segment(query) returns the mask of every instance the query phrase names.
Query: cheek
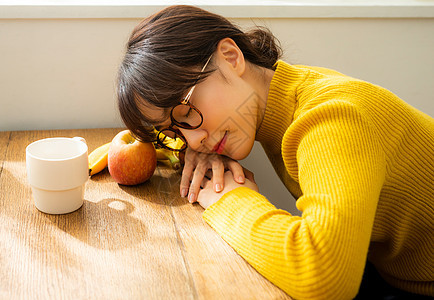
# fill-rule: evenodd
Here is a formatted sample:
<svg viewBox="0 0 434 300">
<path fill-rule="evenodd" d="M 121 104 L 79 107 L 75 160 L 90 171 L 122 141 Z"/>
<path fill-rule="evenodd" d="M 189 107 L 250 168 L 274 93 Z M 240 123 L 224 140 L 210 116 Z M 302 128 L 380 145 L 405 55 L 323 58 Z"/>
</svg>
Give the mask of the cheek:
<svg viewBox="0 0 434 300">
<path fill-rule="evenodd" d="M 237 148 L 244 154 L 245 152 L 249 153 L 252 147 L 255 136 L 255 115 L 252 109 L 253 104 L 248 102 L 250 98 L 249 93 L 242 82 L 234 82 L 230 84 L 221 80 L 211 80 L 205 82 L 197 94 L 194 100 L 197 104 L 197 108 L 201 111 L 204 119 L 202 126 L 208 133 L 211 139 L 220 139 L 224 130 L 230 130 L 239 141 L 238 147 L 232 147 L 238 154 Z"/>
<path fill-rule="evenodd" d="M 203 127 L 217 129 L 225 119 L 229 116 L 232 109 L 230 106 L 230 102 L 227 93 L 226 86 L 215 80 L 210 81 L 200 87 L 200 93 L 197 93 L 193 102 L 203 115 Z"/>
</svg>

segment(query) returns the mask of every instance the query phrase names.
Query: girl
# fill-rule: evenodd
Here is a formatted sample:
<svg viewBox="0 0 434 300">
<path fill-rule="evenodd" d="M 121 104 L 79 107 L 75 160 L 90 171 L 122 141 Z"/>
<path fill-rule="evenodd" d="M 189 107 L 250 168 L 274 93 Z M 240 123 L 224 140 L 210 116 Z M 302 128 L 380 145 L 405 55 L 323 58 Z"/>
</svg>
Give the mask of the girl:
<svg viewBox="0 0 434 300">
<path fill-rule="evenodd" d="M 165 135 L 182 137 L 188 145 L 180 188 L 181 196 L 187 196 L 190 202 L 198 201 L 205 209 L 203 217 L 232 247 L 263 275 L 296 299 L 351 299 L 357 295 L 368 259 L 365 277 L 373 278 L 367 273 L 378 272 L 387 283 L 402 290 L 399 295 L 407 296 L 406 292 L 433 296 L 433 193 L 434 122 L 431 117 L 413 108 L 385 89 L 328 69 L 288 64 L 279 60 L 280 51 L 272 34 L 262 28 L 245 33 L 222 17 L 192 6 L 172 6 L 144 19 L 134 30 L 128 42 L 126 55 L 120 67 L 118 83 L 118 104 L 123 121 L 136 137 L 144 142 L 157 138 L 163 145 Z M 259 193 L 252 174 L 236 162 L 249 154 L 256 139 L 261 143 L 281 180 L 296 198 L 301 217 L 277 209 Z M 160 131 L 155 138 L 154 128 Z"/>
</svg>

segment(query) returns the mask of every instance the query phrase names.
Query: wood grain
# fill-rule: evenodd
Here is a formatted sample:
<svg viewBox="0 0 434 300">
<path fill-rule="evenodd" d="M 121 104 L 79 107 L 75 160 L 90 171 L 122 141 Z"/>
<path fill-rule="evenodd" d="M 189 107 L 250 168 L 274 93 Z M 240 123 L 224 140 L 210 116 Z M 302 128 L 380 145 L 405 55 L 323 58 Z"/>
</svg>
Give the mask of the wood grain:
<svg viewBox="0 0 434 300">
<path fill-rule="evenodd" d="M 200 206 L 190 204 L 178 194 L 180 174 L 163 164 L 159 164 L 155 173 L 149 181 L 137 186 L 127 187 L 116 184 L 106 170 L 92 177 L 86 184 L 85 201 L 84 206 L 75 212 L 64 215 L 50 215 L 39 212 L 34 206 L 30 188 L 27 183 L 25 165 L 25 148 L 29 143 L 42 138 L 62 136 L 80 136 L 86 138 L 90 151 L 112 139 L 121 129 L 103 129 L 0 132 L 0 239 L 0 299 L 215 299 L 290 299 L 287 295 L 260 275 L 229 247 L 201 218 L 203 210 Z"/>
<path fill-rule="evenodd" d="M 5 131 L 4 132 L 0 132 L 0 176 L 2 171 L 5 156 L 9 141 L 10 133 Z"/>
</svg>

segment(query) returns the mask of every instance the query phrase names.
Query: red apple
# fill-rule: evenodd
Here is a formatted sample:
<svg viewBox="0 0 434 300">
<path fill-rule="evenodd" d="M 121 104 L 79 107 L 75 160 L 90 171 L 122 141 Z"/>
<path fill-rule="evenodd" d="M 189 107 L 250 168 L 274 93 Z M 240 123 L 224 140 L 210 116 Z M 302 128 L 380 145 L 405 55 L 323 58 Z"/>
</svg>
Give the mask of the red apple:
<svg viewBox="0 0 434 300">
<path fill-rule="evenodd" d="M 157 165 L 156 151 L 152 143 L 143 143 L 135 139 L 131 134 L 129 130 L 125 130 L 118 133 L 111 142 L 108 154 L 108 169 L 110 174 L 117 183 L 124 185 L 134 185 L 142 183 L 149 179 L 153 174 Z"/>
</svg>

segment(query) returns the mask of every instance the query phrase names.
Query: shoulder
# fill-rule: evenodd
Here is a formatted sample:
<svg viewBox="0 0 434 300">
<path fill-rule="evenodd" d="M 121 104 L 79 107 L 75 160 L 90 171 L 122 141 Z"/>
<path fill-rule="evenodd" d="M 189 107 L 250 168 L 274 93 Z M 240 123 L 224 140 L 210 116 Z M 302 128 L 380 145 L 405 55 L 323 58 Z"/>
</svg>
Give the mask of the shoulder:
<svg viewBox="0 0 434 300">
<path fill-rule="evenodd" d="M 339 76 L 348 77 L 348 76 L 336 70 L 324 67 L 318 66 L 297 65 L 294 65 L 294 67 L 306 70 L 312 72 L 328 76 Z"/>
</svg>

